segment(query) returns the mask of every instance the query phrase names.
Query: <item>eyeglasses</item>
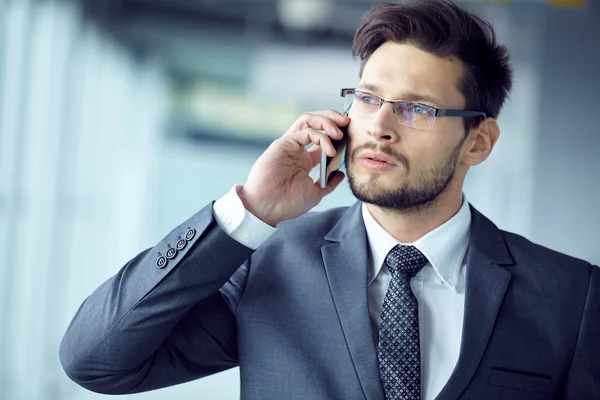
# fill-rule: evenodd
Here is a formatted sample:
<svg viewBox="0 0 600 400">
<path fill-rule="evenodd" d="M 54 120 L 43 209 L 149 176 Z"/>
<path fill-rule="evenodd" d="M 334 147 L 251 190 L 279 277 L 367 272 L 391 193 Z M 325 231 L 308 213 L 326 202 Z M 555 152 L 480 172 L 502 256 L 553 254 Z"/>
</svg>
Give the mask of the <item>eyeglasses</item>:
<svg viewBox="0 0 600 400">
<path fill-rule="evenodd" d="M 393 105 L 393 110 L 397 122 L 402 125 L 424 130 L 429 130 L 433 128 L 437 117 L 481 117 L 486 118 L 485 112 L 446 109 L 440 109 L 430 106 L 414 102 L 399 100 L 388 100 L 373 94 L 353 89 L 341 89 L 341 95 L 344 99 L 344 110 L 351 111 L 353 115 L 373 118 L 384 103 L 389 103 Z"/>
</svg>

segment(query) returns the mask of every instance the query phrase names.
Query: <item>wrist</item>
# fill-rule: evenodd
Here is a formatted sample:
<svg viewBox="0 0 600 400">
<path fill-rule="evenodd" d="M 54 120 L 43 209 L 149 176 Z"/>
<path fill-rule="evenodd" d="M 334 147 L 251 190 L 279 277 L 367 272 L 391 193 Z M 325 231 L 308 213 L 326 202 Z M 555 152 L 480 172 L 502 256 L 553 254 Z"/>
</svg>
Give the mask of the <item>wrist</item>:
<svg viewBox="0 0 600 400">
<path fill-rule="evenodd" d="M 275 227 L 282 221 L 272 216 L 273 213 L 268 210 L 273 207 L 266 206 L 266 203 L 256 199 L 256 197 L 251 194 L 247 191 L 243 185 L 237 188 L 237 193 L 245 209 L 254 216 L 270 226 Z"/>
</svg>

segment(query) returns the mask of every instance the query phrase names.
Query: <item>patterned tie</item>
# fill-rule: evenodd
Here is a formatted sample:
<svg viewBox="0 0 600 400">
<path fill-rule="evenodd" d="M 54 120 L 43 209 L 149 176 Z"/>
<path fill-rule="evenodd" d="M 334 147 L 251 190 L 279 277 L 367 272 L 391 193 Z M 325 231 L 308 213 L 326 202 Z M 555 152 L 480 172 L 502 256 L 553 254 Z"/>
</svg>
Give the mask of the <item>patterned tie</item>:
<svg viewBox="0 0 600 400">
<path fill-rule="evenodd" d="M 420 383 L 421 379 L 418 310 L 417 300 L 411 290 L 409 282 L 423 267 L 429 261 L 416 247 L 396 245 L 387 255 L 385 262 L 392 276 L 383 304 L 381 314 L 378 353 L 379 369 L 384 390 L 387 400 L 420 400 Z"/>
</svg>

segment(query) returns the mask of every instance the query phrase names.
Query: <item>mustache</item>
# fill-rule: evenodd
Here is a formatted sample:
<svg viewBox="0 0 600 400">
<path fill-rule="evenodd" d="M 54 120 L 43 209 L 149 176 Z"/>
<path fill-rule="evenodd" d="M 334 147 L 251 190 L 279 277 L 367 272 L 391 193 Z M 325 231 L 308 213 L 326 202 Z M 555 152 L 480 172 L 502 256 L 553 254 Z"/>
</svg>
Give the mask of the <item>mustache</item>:
<svg viewBox="0 0 600 400">
<path fill-rule="evenodd" d="M 381 146 L 378 146 L 372 143 L 366 143 L 352 150 L 351 159 L 353 160 L 357 157 L 359 152 L 366 150 L 371 150 L 383 153 L 397 161 L 407 169 L 408 172 L 409 166 L 409 162 L 407 158 L 402 154 L 397 152 L 389 146 L 385 145 Z"/>
</svg>

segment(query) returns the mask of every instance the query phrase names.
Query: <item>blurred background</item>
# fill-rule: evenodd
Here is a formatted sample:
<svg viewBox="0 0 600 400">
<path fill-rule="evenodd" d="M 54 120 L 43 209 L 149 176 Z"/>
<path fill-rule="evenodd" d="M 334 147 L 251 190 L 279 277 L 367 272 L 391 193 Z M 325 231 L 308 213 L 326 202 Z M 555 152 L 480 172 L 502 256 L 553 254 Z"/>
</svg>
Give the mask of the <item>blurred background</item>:
<svg viewBox="0 0 600 400">
<path fill-rule="evenodd" d="M 0 0 L 0 400 L 89 400 L 102 397 L 79 388 L 64 375 L 58 360 L 58 345 L 66 326 L 85 297 L 134 255 L 158 242 L 168 231 L 238 183 L 243 183 L 254 159 L 304 111 L 342 107 L 338 89 L 357 85 L 359 63 L 351 57 L 351 40 L 360 18 L 373 2 L 369 0 Z M 468 200 L 499 225 L 543 245 L 600 264 L 600 123 L 600 0 L 519 0 L 488 2 L 471 0 L 460 3 L 492 21 L 502 42 L 509 46 L 515 71 L 514 91 L 500 118 L 502 136 L 490 160 L 471 171 L 465 190 Z M 199 381 L 151 393 L 123 397 L 142 399 L 239 399 L 238 370 L 233 370 Z M 355 202 L 346 184 L 317 206 L 322 209 Z"/>
</svg>

